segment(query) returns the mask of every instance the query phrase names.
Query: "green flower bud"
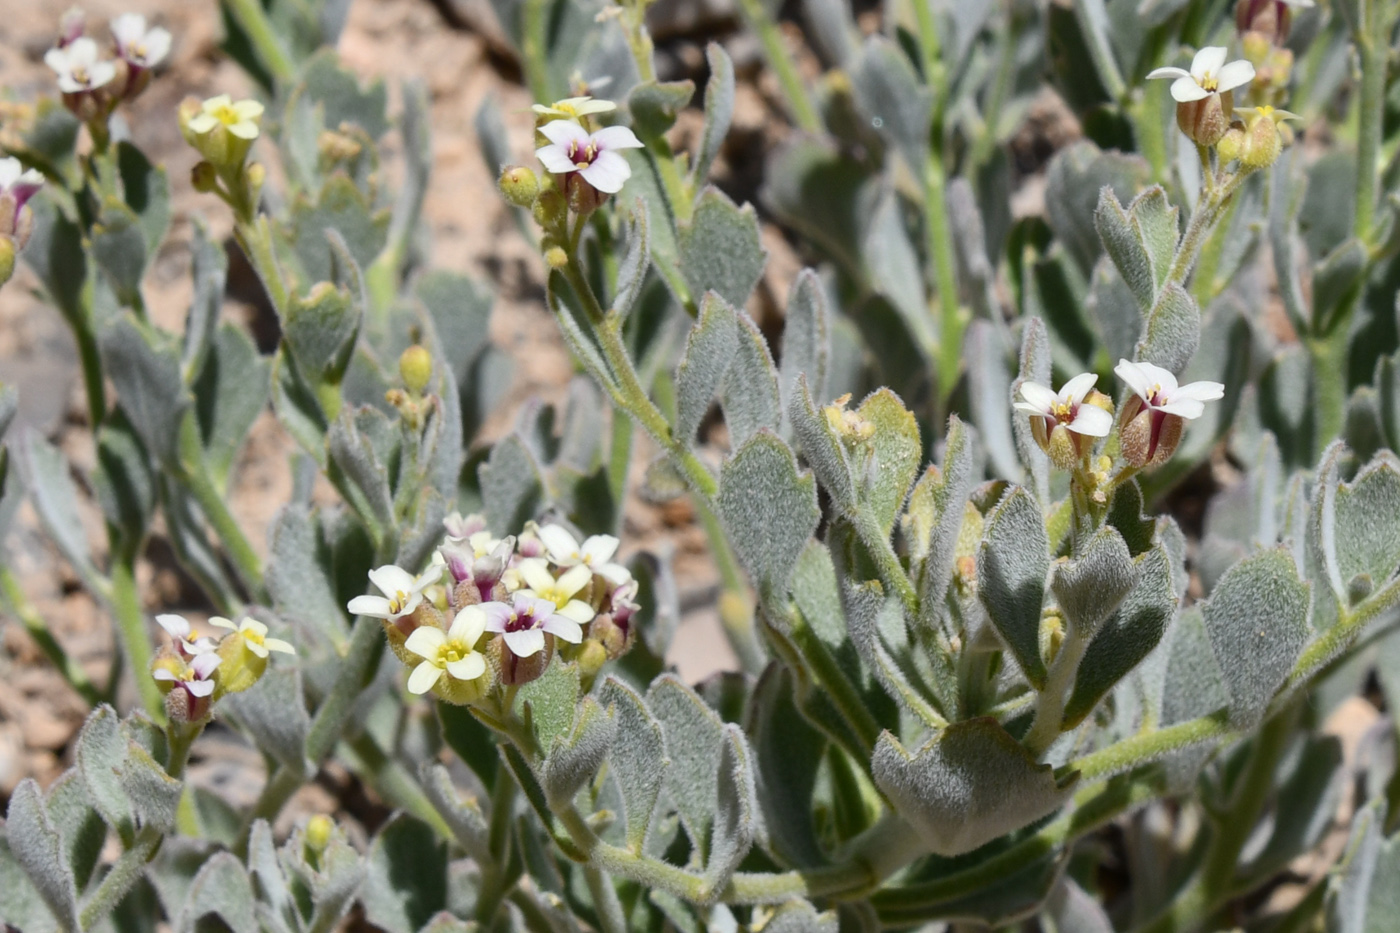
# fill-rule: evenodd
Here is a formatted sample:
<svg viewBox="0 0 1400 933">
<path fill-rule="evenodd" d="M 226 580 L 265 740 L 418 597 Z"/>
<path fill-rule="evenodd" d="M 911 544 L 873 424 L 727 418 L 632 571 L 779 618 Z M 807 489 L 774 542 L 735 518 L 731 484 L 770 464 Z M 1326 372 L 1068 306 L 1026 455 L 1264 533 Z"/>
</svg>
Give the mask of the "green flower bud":
<svg viewBox="0 0 1400 933">
<path fill-rule="evenodd" d="M 556 189 L 548 189 L 541 192 L 535 200 L 533 207 L 533 215 L 537 223 L 542 227 L 546 229 L 559 226 L 567 219 L 567 206 L 562 195 Z"/>
<path fill-rule="evenodd" d="M 1216 149 L 1219 160 L 1222 166 L 1234 161 L 1240 157 L 1243 149 L 1245 135 L 1243 129 L 1238 126 L 1232 126 L 1217 144 Z"/>
<path fill-rule="evenodd" d="M 399 359 L 399 373 L 405 387 L 410 392 L 416 395 L 421 395 L 430 383 L 432 372 L 432 356 L 424 347 L 416 344 L 405 349 Z"/>
<path fill-rule="evenodd" d="M 533 206 L 539 194 L 539 181 L 534 172 L 528 167 L 514 166 L 504 170 L 498 181 L 499 188 L 509 202 L 518 207 L 528 208 Z"/>
</svg>

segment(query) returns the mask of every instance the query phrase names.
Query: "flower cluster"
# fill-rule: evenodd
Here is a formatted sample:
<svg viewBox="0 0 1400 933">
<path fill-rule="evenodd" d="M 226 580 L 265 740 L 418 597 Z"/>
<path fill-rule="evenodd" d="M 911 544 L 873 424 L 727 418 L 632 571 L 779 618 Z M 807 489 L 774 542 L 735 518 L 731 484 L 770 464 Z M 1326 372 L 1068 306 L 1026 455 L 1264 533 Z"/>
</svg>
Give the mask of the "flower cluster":
<svg viewBox="0 0 1400 933">
<path fill-rule="evenodd" d="M 134 13 L 122 14 L 110 23 L 112 58 L 106 58 L 97 41 L 85 35 L 86 21 L 81 10 L 73 9 L 62 17 L 57 44 L 45 54 L 44 61 L 55 74 L 65 106 L 93 129 L 94 136 L 104 139 L 106 119 L 120 102 L 133 100 L 149 85 L 154 68 L 166 58 L 171 48 L 171 34 L 162 27 L 149 27 L 144 16 Z"/>
<path fill-rule="evenodd" d="M 172 721 L 182 723 L 198 723 L 208 719 L 215 701 L 224 695 L 241 692 L 252 686 L 264 675 L 271 652 L 294 654 L 296 649 L 286 641 L 268 636 L 267 625 L 247 616 L 236 624 L 222 617 L 211 617 L 209 625 L 229 631 L 218 640 L 206 635 L 195 637 L 191 623 L 181 615 L 163 614 L 155 618 L 171 639 L 159 652 L 151 663 L 151 673 L 165 695 L 166 710 Z"/>
<path fill-rule="evenodd" d="M 529 523 L 520 536 L 495 539 L 481 516 L 453 514 L 443 521 L 446 533 L 427 570 L 418 575 L 391 564 L 369 571 L 370 582 L 380 595 L 360 595 L 347 604 L 350 612 L 382 620 L 391 649 L 411 669 L 408 691 L 419 695 L 431 692 L 444 701 L 460 704 L 478 702 L 498 684 L 517 685 L 535 679 L 546 669 L 556 652 L 566 651 L 593 674 L 605 660 L 619 657 L 631 646 L 638 585 L 626 567 L 614 561 L 619 541 L 608 535 L 591 536 L 581 541 L 562 525 Z"/>
<path fill-rule="evenodd" d="M 258 163 L 246 163 L 253 142 L 260 135 L 260 123 L 265 107 L 259 102 L 251 99 L 235 101 L 228 95 L 218 95 L 203 101 L 190 97 L 181 102 L 178 112 L 180 130 L 185 140 L 204 157 L 192 170 L 192 185 L 199 191 L 216 194 L 232 207 L 240 221 L 251 221 L 265 176 L 265 169 Z"/>
<path fill-rule="evenodd" d="M 0 286 L 12 276 L 17 252 L 27 243 L 32 230 L 32 213 L 26 204 L 43 185 L 45 179 L 36 169 L 25 170 L 17 158 L 0 158 Z"/>
<path fill-rule="evenodd" d="M 1180 386 L 1172 372 L 1148 362 L 1133 362 L 1122 358 L 1113 372 L 1132 392 L 1118 414 L 1119 446 L 1124 462 L 1137 469 L 1155 466 L 1167 460 L 1178 446 L 1186 420 L 1193 420 L 1204 414 L 1204 402 L 1222 399 L 1225 387 L 1220 383 L 1203 381 Z M 1058 392 L 1030 380 L 1022 384 L 1015 408 L 1029 414 L 1032 431 L 1037 443 L 1060 469 L 1085 468 L 1097 439 L 1110 435 L 1114 425 L 1113 402 L 1094 388 L 1099 376 L 1086 372 L 1067 381 Z"/>
</svg>

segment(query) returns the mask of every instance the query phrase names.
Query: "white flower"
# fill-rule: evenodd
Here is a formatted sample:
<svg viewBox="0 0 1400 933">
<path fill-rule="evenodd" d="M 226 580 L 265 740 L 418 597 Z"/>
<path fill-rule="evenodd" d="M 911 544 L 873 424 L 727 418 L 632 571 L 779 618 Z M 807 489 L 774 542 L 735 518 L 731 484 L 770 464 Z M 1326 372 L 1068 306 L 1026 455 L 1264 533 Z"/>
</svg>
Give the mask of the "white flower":
<svg viewBox="0 0 1400 933">
<path fill-rule="evenodd" d="M 486 630 L 502 634 L 506 646 L 516 657 L 529 657 L 544 649 L 546 632 L 572 644 L 582 642 L 582 630 L 578 622 L 557 612 L 554 603 L 518 592 L 513 594 L 511 603 L 493 602 L 480 605 L 480 609 L 486 616 Z"/>
<path fill-rule="evenodd" d="M 631 170 L 626 160 L 617 150 L 643 147 L 632 130 L 623 126 L 606 127 L 592 134 L 572 120 L 556 120 L 541 126 L 539 131 L 552 143 L 538 149 L 536 155 L 549 171 L 558 174 L 577 173 L 594 188 L 601 192 L 613 194 L 619 191 L 630 176 Z"/>
<path fill-rule="evenodd" d="M 200 112 L 190 118 L 187 125 L 189 130 L 196 135 L 204 135 L 222 124 L 232 136 L 251 142 L 259 136 L 259 120 L 264 111 L 263 104 L 251 99 L 234 102 L 225 94 L 203 101 Z"/>
<path fill-rule="evenodd" d="M 1173 100 L 1184 103 L 1205 99 L 1212 94 L 1231 91 L 1250 82 L 1255 76 L 1255 68 L 1248 60 L 1237 60 L 1226 64 L 1227 49 L 1223 47 L 1204 47 L 1196 53 L 1189 71 L 1176 67 L 1164 67 L 1156 69 L 1148 74 L 1148 79 L 1175 78 L 1170 89 Z"/>
<path fill-rule="evenodd" d="M 551 561 L 559 567 L 587 566 L 593 573 L 602 576 L 615 586 L 620 586 L 632 578 L 627 568 L 611 561 L 619 547 L 619 539 L 609 535 L 597 535 L 588 537 L 581 545 L 565 528 L 555 523 L 539 529 L 539 536 Z"/>
<path fill-rule="evenodd" d="M 187 691 L 193 698 L 208 698 L 213 692 L 216 685 L 212 678 L 213 672 L 220 664 L 222 660 L 216 652 L 203 652 L 195 655 L 177 670 L 164 666 L 156 667 L 152 672 L 153 679 L 160 681 L 167 681 Z"/>
<path fill-rule="evenodd" d="M 464 517 L 459 511 L 455 511 L 442 520 L 447 539 L 454 543 L 458 543 L 484 531 L 489 530 L 484 516 L 478 513 L 473 513 Z"/>
<path fill-rule="evenodd" d="M 217 643 L 211 638 L 206 636 L 191 640 L 192 628 L 191 624 L 185 617 L 175 614 L 162 614 L 156 616 L 156 622 L 171 638 L 177 650 L 183 657 L 188 658 L 201 654 L 217 651 Z"/>
<path fill-rule="evenodd" d="M 577 563 L 557 579 L 551 574 L 545 561 L 537 558 L 522 560 L 517 570 L 526 588 L 519 591 L 524 596 L 530 596 L 550 602 L 559 613 L 581 624 L 591 621 L 595 614 L 590 604 L 573 597 L 589 583 L 593 575 L 589 568 Z"/>
<path fill-rule="evenodd" d="M 533 104 L 531 109 L 538 115 L 559 117 L 567 119 L 577 120 L 588 115 L 615 111 L 617 106 L 613 101 L 597 100 L 589 96 L 579 96 L 557 101 L 551 105 Z"/>
<path fill-rule="evenodd" d="M 241 637 L 247 649 L 260 658 L 268 658 L 270 650 L 295 655 L 295 650 L 291 644 L 281 639 L 267 637 L 268 628 L 265 624 L 248 616 L 236 625 L 224 617 L 212 617 L 209 621 L 211 625 L 231 630 Z"/>
<path fill-rule="evenodd" d="M 347 607 L 350 613 L 388 620 L 394 620 L 412 613 L 422 602 L 424 589 L 440 581 L 444 564 L 433 562 L 423 574 L 417 577 L 394 565 L 386 565 L 370 571 L 368 575 L 371 581 L 385 596 L 362 595 L 351 600 Z"/>
<path fill-rule="evenodd" d="M 0 158 L 0 235 L 13 235 L 20 229 L 20 215 L 29 200 L 44 184 L 44 177 L 35 169 L 24 170 L 19 160 L 12 157 Z"/>
<path fill-rule="evenodd" d="M 1201 381 L 1179 386 L 1176 377 L 1168 370 L 1147 362 L 1135 362 L 1121 359 L 1114 372 L 1137 396 L 1146 408 L 1190 420 L 1200 417 L 1204 411 L 1204 402 L 1224 398 L 1224 384 L 1208 381 Z"/>
<path fill-rule="evenodd" d="M 135 13 L 125 13 L 111 22 L 111 30 L 116 43 L 117 54 L 133 66 L 146 69 L 152 68 L 165 58 L 171 46 L 171 34 L 163 28 L 155 27 L 148 30 L 145 17 Z"/>
<path fill-rule="evenodd" d="M 58 87 L 63 93 L 74 94 L 97 89 L 112 81 L 116 73 L 115 63 L 111 61 L 98 61 L 98 44 L 89 37 L 80 37 L 63 47 L 50 49 L 45 55 L 44 62 L 58 75 Z"/>
<path fill-rule="evenodd" d="M 1021 385 L 1020 392 L 1022 400 L 1015 403 L 1014 408 L 1043 418 L 1057 426 L 1062 426 L 1077 434 L 1093 437 L 1105 437 L 1112 428 L 1113 418 L 1109 412 L 1095 405 L 1085 404 L 1085 399 L 1097 380 L 1097 374 L 1085 373 L 1065 382 L 1058 394 L 1047 387 L 1034 382 L 1026 382 Z"/>
<path fill-rule="evenodd" d="M 432 689 L 444 675 L 460 681 L 473 681 L 487 671 L 484 656 L 475 650 L 475 645 L 486 629 L 487 617 L 478 606 L 466 606 L 458 612 L 447 632 L 433 626 L 423 625 L 414 630 L 404 644 L 406 650 L 425 659 L 414 668 L 408 680 L 408 690 L 420 696 Z"/>
</svg>

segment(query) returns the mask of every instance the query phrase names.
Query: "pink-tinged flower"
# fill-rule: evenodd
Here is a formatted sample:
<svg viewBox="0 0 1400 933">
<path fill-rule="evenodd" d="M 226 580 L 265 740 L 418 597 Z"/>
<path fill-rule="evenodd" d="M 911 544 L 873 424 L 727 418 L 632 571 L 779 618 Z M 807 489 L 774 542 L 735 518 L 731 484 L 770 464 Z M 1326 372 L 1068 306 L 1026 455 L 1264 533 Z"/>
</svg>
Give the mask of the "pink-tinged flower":
<svg viewBox="0 0 1400 933">
<path fill-rule="evenodd" d="M 585 566 L 593 573 L 603 577 L 614 586 L 619 586 L 631 579 L 631 575 L 625 566 L 612 561 L 619 546 L 619 539 L 609 535 L 596 535 L 588 537 L 581 545 L 563 526 L 552 524 L 540 529 L 539 534 L 551 563 L 561 567 Z"/>
<path fill-rule="evenodd" d="M 463 517 L 459 511 L 455 511 L 442 520 L 447 538 L 454 543 L 465 541 L 483 532 L 490 532 L 484 516 L 478 513 L 474 513 Z"/>
<path fill-rule="evenodd" d="M 423 659 L 414 669 L 408 680 L 408 690 L 420 696 L 437 686 L 444 677 L 461 682 L 475 681 L 487 671 L 485 657 L 475 648 L 487 628 L 487 617 L 480 606 L 467 606 L 458 611 L 447 632 L 430 625 L 419 626 L 409 637 L 405 643 L 406 650 Z"/>
<path fill-rule="evenodd" d="M 12 237 L 21 250 L 27 242 L 32 228 L 31 212 L 27 210 L 27 203 L 44 184 L 44 177 L 34 169 L 24 170 L 18 158 L 0 158 L 0 237 Z"/>
<path fill-rule="evenodd" d="M 211 625 L 231 630 L 242 643 L 244 648 L 260 659 L 266 659 L 272 651 L 295 655 L 295 648 L 289 643 L 280 639 L 267 637 L 268 628 L 264 623 L 247 616 L 236 625 L 231 620 L 221 617 L 212 617 L 209 621 Z"/>
<path fill-rule="evenodd" d="M 156 616 L 156 623 L 170 636 L 172 646 L 180 657 L 187 660 L 201 654 L 216 652 L 218 642 L 207 636 L 192 639 L 193 629 L 191 624 L 185 617 L 175 614 L 162 614 Z"/>
<path fill-rule="evenodd" d="M 184 723 L 199 722 L 207 717 L 212 703 L 211 699 L 217 685 L 213 675 L 223 660 L 216 652 L 202 652 L 185 661 L 171 656 L 157 658 L 153 665 L 152 676 L 166 692 L 165 702 L 167 713 L 173 721 Z"/>
<path fill-rule="evenodd" d="M 613 590 L 603 609 L 590 624 L 588 636 L 598 641 L 604 648 L 609 659 L 616 659 L 627 651 L 635 639 L 636 632 L 631 620 L 640 607 L 635 601 L 639 585 L 635 579 Z"/>
<path fill-rule="evenodd" d="M 546 647 L 546 635 L 552 635 L 572 644 L 578 644 L 582 639 L 582 631 L 579 622 L 558 612 L 554 603 L 518 592 L 512 595 L 511 603 L 493 602 L 481 605 L 480 609 L 486 616 L 486 631 L 501 634 L 505 645 L 514 656 L 524 658 L 537 654 Z"/>
<path fill-rule="evenodd" d="M 1038 444 L 1061 469 L 1070 469 L 1093 448 L 1093 439 L 1106 436 L 1112 428 L 1114 416 L 1104 407 L 1108 399 L 1093 390 L 1098 377 L 1094 373 L 1084 373 L 1066 382 L 1058 393 L 1039 383 L 1025 381 L 1020 388 L 1021 400 L 1014 403 L 1016 409 L 1030 414 L 1032 432 Z"/>
<path fill-rule="evenodd" d="M 595 613 L 590 603 L 574 598 L 591 582 L 593 574 L 589 568 L 580 564 L 570 568 L 557 578 L 549 571 L 547 563 L 543 559 L 534 558 L 522 561 L 517 569 L 525 588 L 519 591 L 520 595 L 548 601 L 556 611 L 582 625 L 591 621 Z"/>
<path fill-rule="evenodd" d="M 1255 68 L 1248 60 L 1225 61 L 1227 50 L 1223 47 L 1205 47 L 1195 54 L 1190 71 L 1176 67 L 1157 68 L 1148 74 L 1149 79 L 1174 78 L 1170 89 L 1173 99 L 1178 101 L 1176 115 L 1179 128 L 1190 139 L 1202 146 L 1214 146 L 1227 133 L 1233 114 L 1233 90 L 1250 82 L 1255 76 Z"/>
<path fill-rule="evenodd" d="M 1276 46 L 1281 46 L 1286 42 L 1290 29 L 1292 8 L 1305 9 L 1315 6 L 1314 0 L 1239 0 L 1235 9 L 1237 27 L 1240 33 L 1255 32 L 1263 34 Z"/>
<path fill-rule="evenodd" d="M 347 608 L 352 613 L 392 621 L 411 614 L 422 603 L 424 589 L 440 581 L 444 566 L 433 562 L 424 573 L 416 577 L 403 569 L 393 565 L 385 565 L 368 572 L 369 580 L 385 595 L 381 596 L 364 595 L 356 597 L 349 602 Z"/>
<path fill-rule="evenodd" d="M 57 45 L 61 50 L 83 36 L 86 26 L 86 16 L 84 11 L 79 7 L 74 6 L 64 13 L 60 20 Z"/>
<path fill-rule="evenodd" d="M 116 67 L 113 61 L 99 61 L 97 43 L 89 37 L 79 37 L 66 45 L 50 49 L 45 55 L 44 62 L 56 73 L 59 90 L 65 94 L 80 94 L 97 90 L 112 81 L 116 74 Z"/>
<path fill-rule="evenodd" d="M 643 147 L 632 130 L 623 126 L 610 126 L 591 134 L 578 123 L 568 119 L 552 121 L 540 127 L 540 131 L 551 143 L 536 150 L 537 156 L 549 171 L 561 175 L 576 174 L 600 193 L 616 194 L 631 175 L 630 166 L 618 150 Z"/>
<path fill-rule="evenodd" d="M 515 540 L 512 536 L 501 540 L 492 539 L 489 532 L 477 532 L 464 540 L 454 540 L 449 533 L 449 542 L 440 547 L 434 556 L 434 561 L 440 561 L 446 566 L 454 584 L 470 583 L 477 588 L 479 599 L 484 602 L 490 600 L 495 587 L 505 573 L 514 552 Z"/>
<path fill-rule="evenodd" d="M 125 13 L 112 21 L 111 29 L 116 45 L 117 55 L 134 68 L 147 69 L 153 68 L 167 56 L 171 46 L 171 34 L 162 27 L 153 27 L 148 30 L 145 17 L 135 13 Z"/>
<path fill-rule="evenodd" d="M 1125 461 L 1136 467 L 1154 466 L 1169 458 L 1179 443 L 1185 420 L 1194 420 L 1204 413 L 1204 402 L 1222 399 L 1225 387 L 1218 382 L 1202 381 L 1180 386 L 1172 372 L 1152 364 L 1121 359 L 1114 372 L 1135 394 L 1124 404 L 1120 419 L 1120 444 Z"/>
</svg>

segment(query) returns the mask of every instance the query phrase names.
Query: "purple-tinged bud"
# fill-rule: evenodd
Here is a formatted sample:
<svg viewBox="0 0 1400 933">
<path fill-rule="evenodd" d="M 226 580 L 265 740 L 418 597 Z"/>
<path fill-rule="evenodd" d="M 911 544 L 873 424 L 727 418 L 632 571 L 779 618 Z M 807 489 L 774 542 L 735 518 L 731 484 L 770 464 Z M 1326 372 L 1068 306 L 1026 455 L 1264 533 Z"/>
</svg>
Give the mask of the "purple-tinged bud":
<svg viewBox="0 0 1400 933">
<path fill-rule="evenodd" d="M 1215 146 L 1228 130 L 1233 112 L 1233 91 L 1226 91 L 1221 93 L 1213 93 L 1201 99 L 1177 103 L 1176 117 L 1179 128 L 1190 139 L 1202 146 Z"/>
<path fill-rule="evenodd" d="M 527 656 L 520 656 L 511 651 L 501 635 L 491 639 L 486 653 L 491 662 L 491 667 L 499 672 L 499 680 L 502 684 L 518 686 L 531 682 L 539 678 L 549 666 L 555 652 L 555 639 L 550 635 L 546 635 L 544 649 Z"/>
</svg>

